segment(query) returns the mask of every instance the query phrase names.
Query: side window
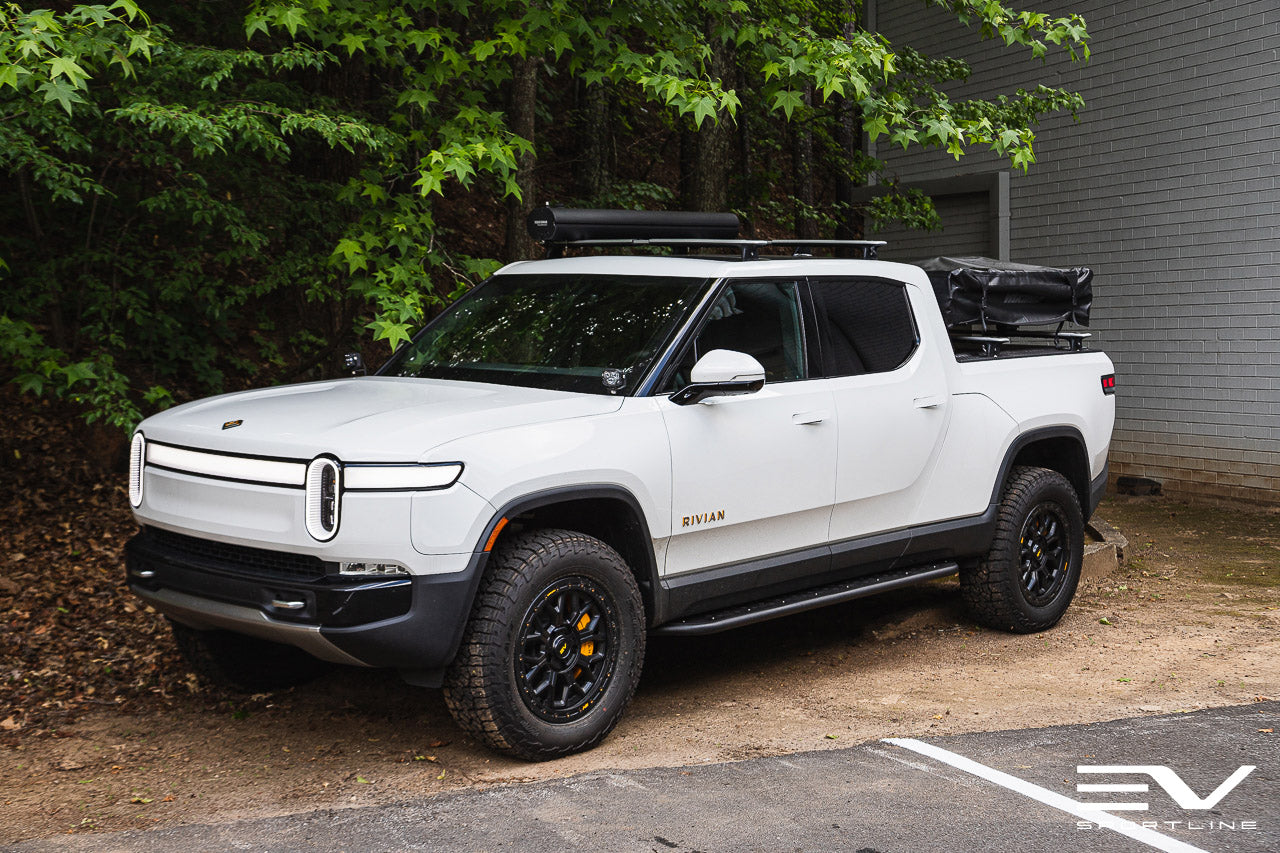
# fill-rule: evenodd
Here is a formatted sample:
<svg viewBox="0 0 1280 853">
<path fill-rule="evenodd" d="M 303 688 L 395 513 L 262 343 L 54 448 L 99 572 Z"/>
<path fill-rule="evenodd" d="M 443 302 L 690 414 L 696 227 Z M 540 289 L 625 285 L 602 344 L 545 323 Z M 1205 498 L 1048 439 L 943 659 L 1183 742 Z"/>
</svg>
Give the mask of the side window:
<svg viewBox="0 0 1280 853">
<path fill-rule="evenodd" d="M 810 287 L 821 339 L 818 347 L 822 374 L 829 377 L 891 371 L 905 363 L 916 347 L 918 338 L 905 286 L 892 282 L 877 280 L 811 280 Z"/>
<path fill-rule="evenodd" d="M 674 391 L 688 383 L 691 369 L 701 355 L 715 349 L 726 349 L 746 353 L 756 358 L 766 370 L 766 382 L 773 383 L 807 378 L 796 282 L 738 281 L 729 284 L 713 306 L 699 334 L 683 355 L 680 365 L 667 390 Z"/>
</svg>

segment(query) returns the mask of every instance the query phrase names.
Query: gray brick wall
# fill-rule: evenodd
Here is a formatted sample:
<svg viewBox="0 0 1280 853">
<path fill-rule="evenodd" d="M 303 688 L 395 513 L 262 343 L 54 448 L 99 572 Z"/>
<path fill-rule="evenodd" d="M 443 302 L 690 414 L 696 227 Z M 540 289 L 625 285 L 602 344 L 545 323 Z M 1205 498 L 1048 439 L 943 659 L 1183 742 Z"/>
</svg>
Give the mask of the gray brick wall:
<svg viewBox="0 0 1280 853">
<path fill-rule="evenodd" d="M 988 221 L 989 215 L 989 201 L 986 193 L 968 193 L 961 195 L 949 195 L 934 198 L 934 203 L 942 226 L 940 231 L 922 231 L 899 228 L 888 229 L 874 235 L 876 239 L 886 240 L 888 244 L 878 254 L 884 260 L 911 262 L 938 256 L 970 255 L 989 256 L 995 254 L 990 246 Z"/>
<path fill-rule="evenodd" d="M 1063 265 L 1084 263 L 1095 269 L 1094 340 L 1115 360 L 1119 380 L 1119 418 L 1111 457 L 1113 472 L 1152 476 L 1175 488 L 1280 502 L 1280 221 L 1280 5 L 1274 0 L 1208 3 L 1203 0 L 1137 0 L 1124 4 L 1087 0 L 1028 3 L 1040 12 L 1081 12 L 1089 25 L 1093 59 L 1083 67 L 1052 56 L 1046 63 L 979 37 L 918 0 L 874 0 L 877 27 L 895 43 L 909 44 L 927 53 L 964 56 L 972 65 L 973 77 L 951 91 L 957 97 L 992 95 L 1045 82 L 1081 91 L 1087 104 L 1077 124 L 1068 116 L 1049 117 L 1037 130 L 1037 162 L 1025 176 L 1015 171 L 1010 182 L 1010 241 L 1013 260 Z M 956 162 L 946 154 L 890 151 L 883 145 L 879 153 L 904 183 L 1010 168 L 986 152 Z"/>
</svg>

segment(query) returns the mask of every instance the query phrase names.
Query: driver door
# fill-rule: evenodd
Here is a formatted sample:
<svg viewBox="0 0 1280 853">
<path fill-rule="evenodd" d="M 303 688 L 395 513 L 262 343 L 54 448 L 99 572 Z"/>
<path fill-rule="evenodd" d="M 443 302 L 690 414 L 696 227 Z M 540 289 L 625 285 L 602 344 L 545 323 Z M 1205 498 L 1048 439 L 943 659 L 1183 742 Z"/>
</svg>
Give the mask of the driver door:
<svg viewBox="0 0 1280 853">
<path fill-rule="evenodd" d="M 761 391 L 740 396 L 714 397 L 697 404 L 680 406 L 663 397 L 659 403 L 669 436 L 672 464 L 672 535 L 666 551 L 665 575 L 672 576 L 822 545 L 827 541 L 835 484 L 837 434 L 833 396 L 822 380 L 809 380 L 798 286 L 794 281 L 745 280 L 728 283 L 681 361 L 680 368 L 666 390 L 675 391 L 688 382 L 692 366 L 700 356 L 716 348 L 752 354 L 765 368 L 766 382 Z"/>
</svg>

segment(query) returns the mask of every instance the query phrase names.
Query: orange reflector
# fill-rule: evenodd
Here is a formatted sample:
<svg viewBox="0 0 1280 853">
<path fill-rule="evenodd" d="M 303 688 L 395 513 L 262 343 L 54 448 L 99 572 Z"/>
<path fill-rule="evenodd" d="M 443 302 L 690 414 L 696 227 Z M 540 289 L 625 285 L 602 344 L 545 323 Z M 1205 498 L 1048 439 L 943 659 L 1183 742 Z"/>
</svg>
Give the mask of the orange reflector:
<svg viewBox="0 0 1280 853">
<path fill-rule="evenodd" d="M 589 615 L 584 613 L 579 621 L 576 626 L 577 630 L 580 631 L 584 630 L 586 628 L 590 621 Z"/>
<path fill-rule="evenodd" d="M 581 655 L 589 656 L 594 653 L 594 641 L 587 641 L 582 643 L 579 650 Z"/>
<path fill-rule="evenodd" d="M 503 517 L 497 524 L 486 543 L 483 552 L 490 552 L 494 546 L 500 534 L 508 522 L 507 518 Z"/>
</svg>

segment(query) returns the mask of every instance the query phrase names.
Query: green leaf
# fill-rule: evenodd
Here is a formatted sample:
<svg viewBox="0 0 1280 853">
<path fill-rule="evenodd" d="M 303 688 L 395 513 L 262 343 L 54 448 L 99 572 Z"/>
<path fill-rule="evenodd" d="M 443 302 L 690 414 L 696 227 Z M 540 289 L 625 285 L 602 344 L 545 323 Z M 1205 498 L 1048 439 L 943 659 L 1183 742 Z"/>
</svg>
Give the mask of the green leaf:
<svg viewBox="0 0 1280 853">
<path fill-rule="evenodd" d="M 55 101 L 61 105 L 68 115 L 72 115 L 72 104 L 82 104 L 86 102 L 72 85 L 61 79 L 55 80 L 51 79 L 42 84 L 36 91 L 44 93 L 44 102 L 47 103 Z"/>
<path fill-rule="evenodd" d="M 801 92 L 793 90 L 781 90 L 774 94 L 773 102 L 771 106 L 772 111 L 782 110 L 789 121 L 794 111 L 804 105 L 803 96 Z"/>
<path fill-rule="evenodd" d="M 89 76 L 73 59 L 63 56 L 57 56 L 46 63 L 49 67 L 49 75 L 51 79 L 66 77 L 75 88 L 83 88 L 85 79 Z"/>
<path fill-rule="evenodd" d="M 0 87 L 8 86 L 14 89 L 19 89 L 19 80 L 31 75 L 30 71 L 23 67 L 15 63 L 0 67 Z"/>
<path fill-rule="evenodd" d="M 716 115 L 716 100 L 711 97 L 705 96 L 696 100 L 693 105 L 692 110 L 693 119 L 696 127 L 700 128 L 703 120 L 707 118 L 715 119 Z"/>
<path fill-rule="evenodd" d="M 365 52 L 365 45 L 368 40 L 367 36 L 352 33 L 348 33 L 338 40 L 339 45 L 347 48 L 349 57 L 353 55 L 357 52 Z"/>
</svg>

